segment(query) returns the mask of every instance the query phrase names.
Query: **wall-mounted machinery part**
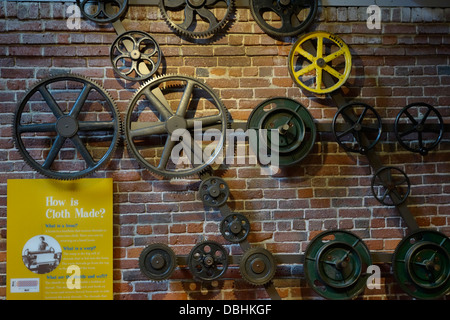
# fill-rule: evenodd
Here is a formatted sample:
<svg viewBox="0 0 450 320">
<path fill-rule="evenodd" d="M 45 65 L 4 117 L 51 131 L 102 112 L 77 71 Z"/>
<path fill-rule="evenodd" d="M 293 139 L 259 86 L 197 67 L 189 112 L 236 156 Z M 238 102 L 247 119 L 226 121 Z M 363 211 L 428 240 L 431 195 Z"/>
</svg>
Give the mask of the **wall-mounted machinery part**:
<svg viewBox="0 0 450 320">
<path fill-rule="evenodd" d="M 146 80 L 156 73 L 161 63 L 162 55 L 159 45 L 155 39 L 148 33 L 140 31 L 129 31 L 117 37 L 110 49 L 110 60 L 115 71 L 122 78 L 132 81 L 141 81 Z M 129 46 L 131 50 L 128 49 Z"/>
<path fill-rule="evenodd" d="M 364 290 L 368 276 L 366 270 L 372 263 L 370 251 L 361 239 L 353 233 L 342 230 L 331 230 L 320 233 L 312 240 L 306 249 L 304 261 L 304 273 L 309 285 L 315 292 L 328 299 L 338 300 L 351 299 L 357 296 Z"/>
<path fill-rule="evenodd" d="M 394 123 L 394 129 L 396 137 L 401 146 L 410 151 L 421 154 L 423 156 L 427 155 L 429 151 L 435 148 L 441 140 L 444 132 L 444 124 L 442 116 L 437 109 L 430 105 L 422 102 L 413 103 L 403 108 L 398 114 Z"/>
<path fill-rule="evenodd" d="M 228 254 L 225 248 L 217 242 L 211 241 L 203 241 L 194 246 L 194 247 L 189 254 L 188 259 L 188 266 L 191 273 L 194 277 L 200 280 L 209 281 L 215 280 L 221 277 L 226 271 L 228 267 Z"/>
<path fill-rule="evenodd" d="M 364 103 L 358 102 L 354 102 L 341 107 L 335 115 L 332 124 L 332 131 L 337 142 L 348 152 L 357 152 L 362 154 L 366 154 L 370 150 L 378 143 L 382 133 L 382 123 L 381 118 L 374 108 Z"/>
<path fill-rule="evenodd" d="M 318 0 L 278 0 L 274 1 L 270 0 L 250 0 L 250 8 L 253 17 L 262 30 L 268 34 L 275 37 L 290 37 L 297 36 L 309 27 L 314 21 L 317 14 L 318 4 Z"/>
<path fill-rule="evenodd" d="M 433 230 L 421 229 L 423 230 L 417 230 L 406 237 L 399 243 L 394 253 L 392 263 L 393 272 L 396 279 L 401 288 L 411 296 L 420 299 L 438 299 L 447 294 L 450 290 L 450 239 L 443 234 Z"/>
<path fill-rule="evenodd" d="M 193 38 L 206 38 L 212 36 L 225 26 L 229 20 L 234 9 L 234 0 L 160 0 L 159 7 L 162 15 L 171 29 L 182 36 Z M 181 15 L 183 21 L 177 21 Z M 226 8 L 223 7 L 225 4 Z"/>
<path fill-rule="evenodd" d="M 405 172 L 398 168 L 389 166 L 379 168 L 374 175 L 371 182 L 371 190 L 374 197 L 381 203 L 388 206 L 398 206 L 405 202 L 410 193 L 411 185 L 410 181 Z"/>
<path fill-rule="evenodd" d="M 302 36 L 296 41 L 292 47 L 288 58 L 289 72 L 294 82 L 301 87 L 311 92 L 319 94 L 324 94 L 332 92 L 341 87 L 347 80 L 350 75 L 352 66 L 352 59 L 350 51 L 348 47 L 341 38 L 333 34 L 321 31 L 315 31 Z M 323 77 L 325 73 L 336 80 L 332 81 L 332 85 L 327 85 Z"/>
<path fill-rule="evenodd" d="M 220 231 L 223 237 L 228 241 L 234 243 L 238 243 L 244 241 L 247 237 L 250 231 L 250 223 L 248 219 L 244 215 L 237 213 L 231 213 L 223 218 L 220 225 Z"/>
<path fill-rule="evenodd" d="M 167 246 L 167 245 L 159 243 L 155 243 L 147 246 L 141 253 L 139 259 L 139 267 L 142 273 L 150 279 L 155 281 L 159 281 L 167 279 L 171 276 L 174 270 L 177 265 L 176 256 L 172 249 Z"/>
<path fill-rule="evenodd" d="M 256 285 L 264 285 L 270 282 L 273 278 L 275 274 L 276 270 L 276 262 L 272 254 L 267 250 L 263 248 L 259 247 L 255 247 L 249 249 L 243 253 L 239 264 L 239 268 L 242 278 L 251 284 Z"/>
<path fill-rule="evenodd" d="M 77 4 L 80 8 L 81 13 L 85 18 L 97 23 L 109 23 L 114 22 L 121 18 L 126 12 L 128 7 L 128 0 L 76 0 Z"/>
<path fill-rule="evenodd" d="M 116 148 L 121 136 L 121 123 L 120 116 L 114 101 L 104 89 L 91 80 L 82 76 L 71 74 L 49 77 L 39 82 L 30 89 L 19 103 L 14 115 L 13 134 L 15 144 L 24 160 L 36 171 L 50 178 L 68 180 L 81 178 L 94 172 L 107 162 Z"/>
<path fill-rule="evenodd" d="M 193 176 L 210 166 L 220 154 L 225 143 L 226 131 L 228 124 L 228 113 L 219 98 L 210 87 L 195 78 L 179 75 L 165 75 L 150 80 L 142 85 L 131 100 L 127 111 L 125 123 L 125 134 L 127 145 L 131 152 L 144 167 L 157 175 L 170 178 Z"/>
<path fill-rule="evenodd" d="M 247 124 L 247 129 L 253 129 L 258 131 L 257 136 L 257 146 L 250 145 L 256 155 L 261 156 L 260 150 L 265 148 L 267 155 L 274 156 L 278 153 L 280 166 L 288 166 L 299 162 L 305 158 L 311 150 L 315 142 L 316 136 L 316 128 L 314 120 L 308 110 L 298 102 L 289 98 L 280 97 L 269 99 L 258 105 L 252 112 L 249 117 Z M 276 131 L 278 135 L 278 143 L 272 139 L 272 131 Z"/>
<path fill-rule="evenodd" d="M 224 179 L 215 176 L 211 176 L 204 180 L 202 182 L 199 187 L 199 194 L 200 198 L 206 206 L 213 207 L 219 207 L 225 204 L 229 196 L 230 192 L 229 188 L 227 184 Z"/>
</svg>

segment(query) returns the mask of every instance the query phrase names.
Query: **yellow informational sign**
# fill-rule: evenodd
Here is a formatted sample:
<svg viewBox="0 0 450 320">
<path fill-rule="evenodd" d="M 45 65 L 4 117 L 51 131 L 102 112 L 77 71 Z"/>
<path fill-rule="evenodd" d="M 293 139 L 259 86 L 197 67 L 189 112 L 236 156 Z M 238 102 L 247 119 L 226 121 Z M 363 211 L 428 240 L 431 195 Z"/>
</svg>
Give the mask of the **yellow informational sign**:
<svg viewBox="0 0 450 320">
<path fill-rule="evenodd" d="M 72 181 L 61 181 L 46 179 L 7 180 L 7 299 L 30 300 L 58 299 L 95 300 L 112 299 L 113 267 L 112 259 L 113 251 L 112 236 L 113 192 L 112 179 L 84 179 Z"/>
</svg>

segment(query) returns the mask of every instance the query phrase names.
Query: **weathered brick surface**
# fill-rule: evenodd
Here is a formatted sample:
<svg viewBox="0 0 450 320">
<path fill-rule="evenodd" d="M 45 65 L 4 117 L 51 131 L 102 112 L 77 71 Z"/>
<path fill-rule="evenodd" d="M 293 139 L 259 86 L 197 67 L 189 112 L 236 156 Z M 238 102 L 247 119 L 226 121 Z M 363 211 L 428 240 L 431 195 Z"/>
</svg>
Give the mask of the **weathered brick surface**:
<svg viewBox="0 0 450 320">
<path fill-rule="evenodd" d="M 370 193 L 370 182 L 373 172 L 364 156 L 346 153 L 328 133 L 320 133 L 313 151 L 303 162 L 272 177 L 261 176 L 258 166 L 237 164 L 222 172 L 231 190 L 229 207 L 248 216 L 252 227 L 249 240 L 255 246 L 263 246 L 275 253 L 303 253 L 312 238 L 323 230 L 341 228 L 352 231 L 362 237 L 371 250 L 392 252 L 408 230 L 395 208 L 381 206 Z M 116 101 L 121 113 L 125 114 L 129 101 L 138 85 L 118 78 L 112 70 L 109 60 L 109 46 L 116 36 L 112 26 L 100 27 L 83 19 L 80 30 L 68 30 L 66 23 L 66 5 L 61 3 L 2 2 L 0 9 L 0 169 L 0 298 L 6 298 L 6 246 L 7 234 L 6 180 L 16 178 L 43 178 L 23 163 L 13 145 L 11 135 L 11 121 L 16 104 L 33 83 L 52 74 L 68 71 L 85 75 L 101 83 Z M 366 25 L 367 13 L 365 7 L 340 8 L 321 8 L 320 15 L 310 30 L 323 30 L 337 34 L 350 46 L 353 57 L 352 75 L 342 89 L 348 101 L 361 100 L 374 106 L 387 123 L 392 123 L 400 110 L 407 104 L 417 101 L 432 103 L 442 114 L 446 122 L 450 121 L 449 17 L 450 9 L 430 8 L 382 8 L 382 30 L 369 30 Z M 201 294 L 194 295 L 190 273 L 185 269 L 177 269 L 172 280 L 160 283 L 149 283 L 138 270 L 138 255 L 148 242 L 161 242 L 169 244 L 177 254 L 188 254 L 193 245 L 203 238 L 221 242 L 234 254 L 241 254 L 240 247 L 224 242 L 218 230 L 220 219 L 218 212 L 205 208 L 196 194 L 199 184 L 197 180 L 164 181 L 141 168 L 122 146 L 106 167 L 93 175 L 99 177 L 113 177 L 114 184 L 114 299 L 173 299 L 202 298 Z M 289 77 L 287 59 L 291 47 L 296 39 L 275 40 L 264 33 L 254 21 L 248 9 L 239 8 L 229 29 L 211 41 L 186 41 L 170 31 L 156 7 L 131 7 L 123 21 L 125 28 L 150 32 L 160 44 L 165 60 L 159 73 L 188 74 L 202 79 L 217 92 L 235 121 L 245 121 L 254 107 L 266 99 L 275 96 L 288 96 L 304 104 L 318 122 L 330 123 L 337 109 L 330 97 L 312 94 L 298 88 Z M 449 133 L 447 132 L 438 148 L 425 157 L 409 153 L 398 144 L 393 134 L 385 134 L 376 149 L 385 165 L 395 165 L 405 170 L 413 184 L 408 206 L 420 226 L 434 228 L 450 236 L 450 165 Z M 307 285 L 300 266 L 283 266 L 275 282 L 279 295 L 286 299 L 318 299 L 317 295 Z M 239 271 L 235 267 L 228 270 L 217 299 L 267 299 L 267 293 L 240 280 Z M 395 282 L 388 266 L 383 268 L 382 290 L 365 290 L 362 299 L 408 299 Z M 301 280 L 290 280 L 293 275 Z"/>
</svg>

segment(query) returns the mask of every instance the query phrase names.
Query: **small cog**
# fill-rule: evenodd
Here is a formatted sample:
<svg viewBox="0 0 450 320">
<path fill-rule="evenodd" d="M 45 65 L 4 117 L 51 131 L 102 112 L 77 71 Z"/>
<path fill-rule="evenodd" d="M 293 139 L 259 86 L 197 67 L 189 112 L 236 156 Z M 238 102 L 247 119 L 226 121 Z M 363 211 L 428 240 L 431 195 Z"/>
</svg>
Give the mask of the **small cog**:
<svg viewBox="0 0 450 320">
<path fill-rule="evenodd" d="M 264 285 L 270 282 L 273 278 L 275 274 L 276 270 L 276 263 L 275 259 L 271 253 L 267 250 L 263 248 L 255 247 L 245 251 L 241 258 L 240 262 L 239 267 L 240 272 L 243 279 L 251 284 L 256 285 Z"/>
<path fill-rule="evenodd" d="M 172 249 L 167 246 L 167 245 L 159 243 L 155 243 L 147 246 L 141 253 L 139 260 L 139 266 L 142 273 L 152 280 L 157 281 L 165 280 L 169 278 L 173 272 L 177 264 L 176 261 L 176 256 Z"/>
</svg>

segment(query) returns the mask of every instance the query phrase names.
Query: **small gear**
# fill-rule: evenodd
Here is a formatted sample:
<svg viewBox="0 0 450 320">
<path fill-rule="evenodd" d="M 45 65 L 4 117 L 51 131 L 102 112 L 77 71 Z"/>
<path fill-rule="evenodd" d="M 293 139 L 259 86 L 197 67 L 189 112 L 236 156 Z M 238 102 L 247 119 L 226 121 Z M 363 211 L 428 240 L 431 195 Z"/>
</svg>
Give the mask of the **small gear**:
<svg viewBox="0 0 450 320">
<path fill-rule="evenodd" d="M 176 256 L 172 250 L 167 245 L 159 243 L 155 243 L 147 246 L 141 253 L 139 260 L 139 266 L 142 273 L 152 280 L 159 281 L 164 280 L 169 278 L 173 272 L 177 264 L 176 261 Z"/>
<path fill-rule="evenodd" d="M 275 274 L 276 270 L 276 264 L 275 259 L 271 253 L 267 250 L 259 247 L 254 247 L 256 248 L 251 248 L 244 252 L 242 256 L 240 261 L 239 268 L 242 278 L 251 284 L 256 285 L 264 285 L 270 282 L 273 278 Z"/>
<path fill-rule="evenodd" d="M 219 207 L 225 204 L 228 198 L 230 193 L 229 188 L 226 182 L 221 178 L 215 176 L 211 176 L 205 180 L 203 180 L 199 187 L 199 192 L 200 198 L 206 206 L 215 207 Z"/>
<path fill-rule="evenodd" d="M 159 5 L 160 10 L 163 17 L 171 29 L 181 35 L 193 38 L 206 38 L 211 36 L 224 27 L 229 19 L 234 9 L 234 0 L 160 0 Z M 175 23 L 171 16 L 170 12 L 178 13 L 183 12 L 183 20 L 180 24 Z M 221 12 L 222 7 L 225 3 L 226 7 L 226 12 L 219 17 L 216 16 L 216 8 Z"/>
<path fill-rule="evenodd" d="M 188 256 L 188 266 L 190 271 L 195 278 L 206 281 L 211 281 L 220 278 L 226 271 L 228 267 L 228 254 L 225 248 L 217 242 L 211 241 L 204 241 L 197 244 L 191 251 Z"/>
<path fill-rule="evenodd" d="M 244 241 L 247 237 L 250 231 L 250 224 L 248 219 L 244 215 L 237 213 L 232 213 L 223 218 L 220 225 L 220 231 L 223 237 L 227 240 L 233 243 L 238 243 Z"/>
<path fill-rule="evenodd" d="M 39 82 L 28 91 L 20 102 L 15 112 L 13 126 L 13 135 L 15 144 L 24 160 L 36 171 L 50 178 L 66 180 L 79 179 L 92 173 L 104 165 L 114 152 L 120 139 L 122 126 L 119 113 L 114 101 L 110 96 L 107 91 L 93 81 L 81 75 L 68 74 L 49 77 Z M 108 142 L 110 147 L 100 147 Z M 34 109 L 40 104 L 38 112 Z"/>
<path fill-rule="evenodd" d="M 128 6 L 128 0 L 75 0 L 80 9 L 83 16 L 89 20 L 98 23 L 111 23 L 117 21 L 122 16 L 126 13 Z"/>
</svg>

